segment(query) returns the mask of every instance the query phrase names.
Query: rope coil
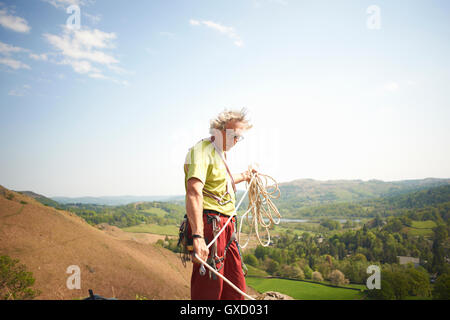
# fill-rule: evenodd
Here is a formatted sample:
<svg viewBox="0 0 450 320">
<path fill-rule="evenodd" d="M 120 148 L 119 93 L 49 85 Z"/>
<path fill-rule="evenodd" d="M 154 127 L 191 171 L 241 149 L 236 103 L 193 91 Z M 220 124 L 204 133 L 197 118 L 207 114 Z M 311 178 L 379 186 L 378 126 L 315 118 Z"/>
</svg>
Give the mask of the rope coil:
<svg viewBox="0 0 450 320">
<path fill-rule="evenodd" d="M 275 205 L 273 204 L 272 199 L 278 199 L 281 194 L 278 184 L 271 176 L 255 172 L 251 172 L 252 177 L 249 184 L 247 183 L 248 196 L 249 202 L 247 211 L 242 215 L 239 226 L 238 243 L 242 243 L 240 238 L 244 217 L 250 227 L 250 231 L 248 235 L 247 240 L 241 247 L 245 248 L 248 244 L 253 232 L 254 231 L 260 244 L 265 247 L 269 246 L 270 242 L 270 235 L 269 228 L 273 225 L 278 225 L 281 220 L 281 215 Z M 265 233 L 267 236 L 267 242 L 263 244 L 258 227 L 265 229 Z M 269 185 L 269 181 L 273 181 L 273 184 Z M 267 224 L 264 220 L 268 220 Z"/>
</svg>

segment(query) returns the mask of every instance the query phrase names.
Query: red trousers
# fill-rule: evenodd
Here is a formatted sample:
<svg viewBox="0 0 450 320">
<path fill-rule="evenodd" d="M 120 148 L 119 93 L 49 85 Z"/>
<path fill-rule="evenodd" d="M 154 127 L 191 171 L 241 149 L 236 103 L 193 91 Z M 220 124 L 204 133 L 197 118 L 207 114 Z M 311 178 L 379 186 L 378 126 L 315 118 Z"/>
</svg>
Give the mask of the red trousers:
<svg viewBox="0 0 450 320">
<path fill-rule="evenodd" d="M 230 241 L 232 234 L 236 231 L 235 216 L 217 239 L 217 257 L 223 257 L 225 252 L 225 246 L 229 245 L 227 249 L 225 258 L 222 262 L 216 263 L 216 268 L 221 270 L 217 271 L 223 275 L 245 293 L 246 285 L 242 267 L 241 257 L 238 248 L 237 241 Z M 199 271 L 202 264 L 194 263 L 191 279 L 191 300 L 242 300 L 245 298 L 221 278 L 215 275 L 216 279 L 210 278 L 210 270 L 205 267 L 206 273 L 202 276 Z M 230 217 L 222 215 L 211 213 L 203 213 L 204 231 L 204 235 L 207 246 L 214 237 L 213 232 L 213 225 L 210 218 L 208 223 L 208 216 L 217 216 L 220 220 L 216 222 L 220 231 Z M 209 256 L 213 255 L 213 244 L 209 249 Z"/>
</svg>

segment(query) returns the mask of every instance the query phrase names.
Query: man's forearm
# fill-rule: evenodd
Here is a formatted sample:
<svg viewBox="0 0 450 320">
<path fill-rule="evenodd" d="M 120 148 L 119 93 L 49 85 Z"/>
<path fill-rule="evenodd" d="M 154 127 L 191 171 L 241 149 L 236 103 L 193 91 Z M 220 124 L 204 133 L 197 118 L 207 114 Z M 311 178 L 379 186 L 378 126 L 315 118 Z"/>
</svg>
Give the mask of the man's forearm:
<svg viewBox="0 0 450 320">
<path fill-rule="evenodd" d="M 201 194 L 191 193 L 193 194 L 187 194 L 186 201 L 186 209 L 189 223 L 193 234 L 197 234 L 203 236 L 204 231 L 203 227 L 203 195 Z"/>
<path fill-rule="evenodd" d="M 246 181 L 245 177 L 243 173 L 239 173 L 235 174 L 232 174 L 234 182 L 236 183 L 234 184 L 242 183 L 240 182 Z"/>
</svg>

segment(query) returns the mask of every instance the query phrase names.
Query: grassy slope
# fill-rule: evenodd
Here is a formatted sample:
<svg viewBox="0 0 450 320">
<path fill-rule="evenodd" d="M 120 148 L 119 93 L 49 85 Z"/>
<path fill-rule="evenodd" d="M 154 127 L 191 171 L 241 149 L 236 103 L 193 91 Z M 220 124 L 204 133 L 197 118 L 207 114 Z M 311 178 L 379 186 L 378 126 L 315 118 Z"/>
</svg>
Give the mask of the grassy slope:
<svg viewBox="0 0 450 320">
<path fill-rule="evenodd" d="M 140 225 L 123 228 L 121 229 L 127 232 L 140 233 L 147 233 L 163 235 L 170 235 L 174 236 L 178 235 L 178 230 L 179 230 L 177 226 L 171 225 L 162 226 L 154 224 L 142 224 Z"/>
<path fill-rule="evenodd" d="M 407 233 L 411 236 L 417 236 L 432 237 L 433 235 L 433 231 L 432 229 L 437 226 L 435 222 L 430 220 L 426 220 L 428 221 L 412 221 L 412 222 L 411 226 L 407 226 L 403 228 L 403 231 Z"/>
<path fill-rule="evenodd" d="M 76 299 L 88 296 L 88 289 L 93 289 L 95 293 L 107 297 L 115 297 L 121 299 L 135 299 L 136 294 L 152 299 L 189 299 L 190 266 L 184 269 L 176 254 L 158 246 L 117 239 L 96 228 L 89 225 L 82 219 L 71 213 L 44 206 L 32 198 L 8 190 L 0 186 L 0 254 L 19 260 L 33 273 L 36 282 L 34 287 L 42 291 L 38 299 Z M 81 290 L 68 290 L 65 284 L 69 275 L 65 272 L 70 265 L 78 265 L 81 270 Z"/>
</svg>

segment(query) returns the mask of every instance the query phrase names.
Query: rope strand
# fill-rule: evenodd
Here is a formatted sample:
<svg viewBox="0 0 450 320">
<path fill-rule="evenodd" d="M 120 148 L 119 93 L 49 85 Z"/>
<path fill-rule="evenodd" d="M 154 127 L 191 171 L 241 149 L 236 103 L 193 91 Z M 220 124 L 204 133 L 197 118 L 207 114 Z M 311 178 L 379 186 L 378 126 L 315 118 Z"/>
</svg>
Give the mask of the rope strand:
<svg viewBox="0 0 450 320">
<path fill-rule="evenodd" d="M 242 216 L 240 221 L 238 237 L 238 242 L 241 243 L 240 236 L 242 230 L 243 220 L 245 217 L 250 229 L 246 243 L 241 245 L 242 249 L 246 247 L 253 232 L 254 231 L 260 244 L 266 248 L 270 243 L 270 235 L 269 228 L 273 225 L 278 225 L 281 220 L 281 216 L 278 210 L 271 200 L 274 199 L 278 199 L 281 194 L 278 184 L 271 176 L 255 172 L 251 172 L 252 177 L 249 184 L 247 183 L 248 196 L 249 202 L 247 211 Z M 261 238 L 259 229 L 260 227 L 265 230 L 267 237 L 267 242 L 264 244 Z M 270 180 L 274 183 L 272 185 L 268 185 Z M 251 211 L 251 219 L 249 214 Z M 267 223 L 263 220 L 268 220 Z M 275 216 L 277 220 L 274 219 Z"/>
</svg>

